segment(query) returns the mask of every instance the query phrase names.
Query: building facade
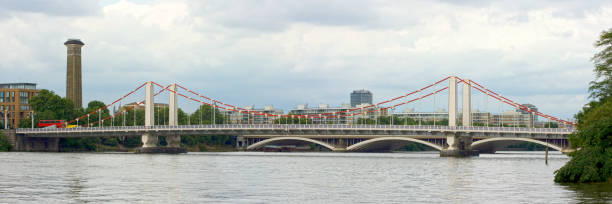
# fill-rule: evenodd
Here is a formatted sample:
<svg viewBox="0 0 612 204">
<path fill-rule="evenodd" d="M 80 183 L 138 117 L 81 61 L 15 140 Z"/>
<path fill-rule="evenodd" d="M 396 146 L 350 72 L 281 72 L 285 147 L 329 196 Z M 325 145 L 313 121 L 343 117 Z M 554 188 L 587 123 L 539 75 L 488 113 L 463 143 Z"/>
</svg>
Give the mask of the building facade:
<svg viewBox="0 0 612 204">
<path fill-rule="evenodd" d="M 121 106 L 117 109 L 119 110 L 114 110 L 114 112 L 123 112 L 123 111 L 135 109 L 136 110 L 144 110 L 145 108 L 145 107 L 144 103 L 140 104 L 136 102 L 132 102 Z M 169 105 L 165 103 L 154 103 L 154 108 L 156 109 L 160 109 L 169 108 Z"/>
<path fill-rule="evenodd" d="M 532 114 L 524 114 L 520 112 L 513 111 L 509 111 L 499 114 L 494 114 L 477 110 L 477 111 L 471 113 L 472 117 L 472 122 L 473 126 L 492 126 L 494 127 L 498 126 L 517 127 L 536 127 Z M 412 119 L 416 121 L 429 122 L 440 122 L 448 119 L 448 112 L 444 111 L 432 112 L 416 112 L 408 110 L 409 111 L 397 113 L 393 113 L 394 116 L 398 118 L 408 118 Z M 462 114 L 461 112 L 457 114 L 456 120 L 461 122 Z"/>
<path fill-rule="evenodd" d="M 534 127 L 534 120 L 533 114 L 524 114 L 520 112 L 516 111 L 507 111 L 501 114 L 493 114 L 491 118 L 491 126 L 499 126 L 520 127 Z"/>
<path fill-rule="evenodd" d="M 357 107 L 358 105 L 365 104 L 373 104 L 373 95 L 370 91 L 361 89 L 363 90 L 354 90 L 350 95 L 350 103 L 351 107 Z"/>
<path fill-rule="evenodd" d="M 246 106 L 243 111 L 239 109 L 225 110 L 220 110 L 221 114 L 223 114 L 227 120 L 226 123 L 235 124 L 273 124 L 276 118 L 267 116 L 265 114 L 283 115 L 283 110 L 275 109 L 272 105 L 268 105 L 261 109 L 257 109 L 253 106 Z"/>
<path fill-rule="evenodd" d="M 408 118 L 412 119 L 416 121 L 433 122 L 440 122 L 440 121 L 448 119 L 448 112 L 415 112 L 408 111 L 404 112 L 400 112 L 392 114 L 397 118 L 401 118 L 402 119 Z"/>
<path fill-rule="evenodd" d="M 8 84 L 0 84 L 0 116 L 2 124 L 7 124 L 9 128 L 15 128 L 19 127 L 19 123 L 21 119 L 28 118 L 33 113 L 29 104 L 29 99 L 35 96 L 40 92 L 36 88 L 36 83 L 10 83 Z"/>
<path fill-rule="evenodd" d="M 371 104 L 361 104 L 354 108 L 349 105 L 351 104 L 343 104 L 339 107 L 332 107 L 327 104 L 320 104 L 316 107 L 310 107 L 306 104 L 302 104 L 295 107 L 297 108 L 289 110 L 289 114 L 296 115 L 308 115 L 312 116 L 309 120 L 316 124 L 356 124 L 359 119 L 370 119 L 375 120 L 379 116 L 386 116 L 388 115 L 387 111 L 372 111 L 379 107 L 372 107 L 364 108 Z M 356 108 L 358 108 L 358 110 L 349 111 Z M 330 114 L 332 113 L 339 113 L 337 114 Z"/>
<path fill-rule="evenodd" d="M 70 100 L 75 104 L 75 108 L 82 108 L 82 95 L 81 58 L 81 47 L 85 44 L 78 39 L 68 39 L 64 44 L 67 48 L 67 67 L 66 90 L 66 98 Z"/>
</svg>

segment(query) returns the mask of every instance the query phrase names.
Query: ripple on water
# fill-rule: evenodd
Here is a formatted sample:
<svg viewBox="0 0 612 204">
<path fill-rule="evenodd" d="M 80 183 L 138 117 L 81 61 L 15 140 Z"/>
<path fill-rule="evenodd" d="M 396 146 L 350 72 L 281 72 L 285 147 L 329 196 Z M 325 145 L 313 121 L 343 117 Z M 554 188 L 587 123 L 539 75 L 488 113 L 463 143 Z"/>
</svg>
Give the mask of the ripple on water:
<svg viewBox="0 0 612 204">
<path fill-rule="evenodd" d="M 473 158 L 440 158 L 437 152 L 413 153 L 290 153 L 231 152 L 227 153 L 192 153 L 180 155 L 138 155 L 126 153 L 115 154 L 85 153 L 0 153 L 0 173 L 0 202 L 12 203 L 23 202 L 50 203 L 160 203 L 164 202 L 181 203 L 334 203 L 507 203 L 569 203 L 585 201 L 597 201 L 608 202 L 612 200 L 611 189 L 605 187 L 557 185 L 553 181 L 554 171 L 569 160 L 565 155 L 551 153 L 548 166 L 544 164 L 543 152 L 502 152 L 498 154 L 486 154 Z"/>
</svg>

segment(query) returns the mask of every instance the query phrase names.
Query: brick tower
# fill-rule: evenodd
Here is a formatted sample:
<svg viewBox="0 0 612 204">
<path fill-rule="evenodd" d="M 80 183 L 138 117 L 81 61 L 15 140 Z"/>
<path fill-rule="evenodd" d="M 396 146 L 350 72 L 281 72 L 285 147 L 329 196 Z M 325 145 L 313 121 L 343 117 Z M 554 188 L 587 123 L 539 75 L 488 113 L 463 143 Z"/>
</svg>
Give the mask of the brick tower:
<svg viewBox="0 0 612 204">
<path fill-rule="evenodd" d="M 64 44 L 67 48 L 67 67 L 66 90 L 66 98 L 74 102 L 75 108 L 82 108 L 82 89 L 81 66 L 81 48 L 85 44 L 78 39 L 68 39 Z"/>
</svg>

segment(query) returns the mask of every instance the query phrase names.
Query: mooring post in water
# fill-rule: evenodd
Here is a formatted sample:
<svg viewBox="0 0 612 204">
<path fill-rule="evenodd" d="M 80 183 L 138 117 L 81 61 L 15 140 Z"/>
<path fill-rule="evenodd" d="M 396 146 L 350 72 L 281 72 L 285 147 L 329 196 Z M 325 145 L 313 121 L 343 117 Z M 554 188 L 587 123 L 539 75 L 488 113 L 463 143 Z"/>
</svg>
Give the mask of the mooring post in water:
<svg viewBox="0 0 612 204">
<path fill-rule="evenodd" d="M 546 140 L 545 156 L 545 163 L 547 166 L 548 162 L 548 145 L 549 147 L 548 142 L 548 134 Z"/>
</svg>

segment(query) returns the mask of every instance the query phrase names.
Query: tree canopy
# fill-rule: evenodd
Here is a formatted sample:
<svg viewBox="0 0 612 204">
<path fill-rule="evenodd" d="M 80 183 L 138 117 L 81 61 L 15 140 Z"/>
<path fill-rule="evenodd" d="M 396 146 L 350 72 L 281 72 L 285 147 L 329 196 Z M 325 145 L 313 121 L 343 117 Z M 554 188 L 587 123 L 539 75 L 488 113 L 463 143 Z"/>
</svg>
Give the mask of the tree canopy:
<svg viewBox="0 0 612 204">
<path fill-rule="evenodd" d="M 595 65 L 594 71 L 596 76 L 595 80 L 590 83 L 590 96 L 593 100 L 584 106 L 582 111 L 576 114 L 577 124 L 577 132 L 570 136 L 571 145 L 580 149 L 571 154 L 572 158 L 568 163 L 556 172 L 555 181 L 560 182 L 603 182 L 608 181 L 612 182 L 612 73 L 612 29 L 602 32 L 599 39 L 594 45 L 602 50 L 593 57 L 593 61 Z"/>
<path fill-rule="evenodd" d="M 44 89 L 42 89 L 37 96 L 32 97 L 29 101 L 31 109 L 35 112 L 35 119 L 34 123 L 37 124 L 39 120 L 64 120 L 68 121 L 72 119 L 82 111 L 74 108 L 73 102 L 68 99 L 63 98 L 51 91 Z M 21 120 L 19 126 L 23 128 L 29 128 L 31 125 L 31 118 L 28 117 Z"/>
</svg>

